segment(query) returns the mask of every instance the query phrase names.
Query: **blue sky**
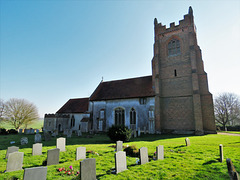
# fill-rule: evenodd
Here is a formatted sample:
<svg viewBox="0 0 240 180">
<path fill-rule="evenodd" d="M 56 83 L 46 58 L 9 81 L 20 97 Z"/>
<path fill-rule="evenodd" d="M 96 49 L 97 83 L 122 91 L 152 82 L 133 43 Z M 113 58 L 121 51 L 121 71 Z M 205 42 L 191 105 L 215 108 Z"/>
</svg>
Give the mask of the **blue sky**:
<svg viewBox="0 0 240 180">
<path fill-rule="evenodd" d="M 35 104 L 38 108 L 40 117 L 43 117 L 45 113 L 55 113 L 69 98 L 89 97 L 103 78 L 106 81 L 151 75 L 151 60 L 153 56 L 153 45 L 154 31 L 153 21 L 155 17 L 168 27 L 171 22 L 178 23 L 188 11 L 189 6 L 192 5 L 197 31 L 198 43 L 201 49 L 206 72 L 208 73 L 209 87 L 210 91 L 214 96 L 223 92 L 232 92 L 240 95 L 239 71 L 240 67 L 240 0 L 195 1 L 185 0 L 170 1 L 152 0 L 148 1 L 142 0 L 131 0 L 103 1 L 91 0 L 87 1 L 81 0 L 0 0 L 0 40 L 0 98 L 6 101 L 11 98 L 24 98 Z"/>
</svg>

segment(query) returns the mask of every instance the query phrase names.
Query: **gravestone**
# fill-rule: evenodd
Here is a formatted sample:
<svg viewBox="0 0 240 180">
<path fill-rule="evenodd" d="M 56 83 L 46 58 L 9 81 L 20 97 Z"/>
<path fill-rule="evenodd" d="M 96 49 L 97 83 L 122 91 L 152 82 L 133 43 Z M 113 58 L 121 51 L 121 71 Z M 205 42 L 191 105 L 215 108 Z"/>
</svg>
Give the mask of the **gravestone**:
<svg viewBox="0 0 240 180">
<path fill-rule="evenodd" d="M 77 135 L 78 136 L 82 136 L 82 134 L 81 130 L 77 130 L 79 131 L 76 131 Z"/>
<path fill-rule="evenodd" d="M 160 145 L 156 147 L 156 160 L 163 160 L 164 158 L 164 146 L 162 145 Z"/>
<path fill-rule="evenodd" d="M 76 148 L 76 160 L 82 159 L 86 159 L 86 147 L 80 147 Z"/>
<path fill-rule="evenodd" d="M 143 147 L 139 149 L 140 157 L 140 163 L 141 165 L 149 162 L 148 155 L 148 149 L 145 147 Z"/>
<path fill-rule="evenodd" d="M 22 134 L 23 130 L 21 129 L 20 128 L 18 133 Z"/>
<path fill-rule="evenodd" d="M 36 134 L 40 133 L 39 132 L 39 129 L 36 129 Z"/>
<path fill-rule="evenodd" d="M 120 151 L 116 153 L 115 154 L 115 164 L 116 174 L 117 174 L 123 171 L 127 170 L 126 156 L 126 152 L 124 151 Z"/>
<path fill-rule="evenodd" d="M 32 149 L 32 153 L 33 157 L 35 155 L 42 155 L 42 143 L 35 143 L 37 144 L 33 144 Z"/>
<path fill-rule="evenodd" d="M 227 158 L 226 161 L 228 169 L 228 172 L 230 176 L 230 179 L 235 180 L 239 180 L 239 178 L 240 180 L 239 175 L 234 166 L 231 160 L 232 159 Z"/>
<path fill-rule="evenodd" d="M 117 141 L 116 144 L 116 152 L 121 151 L 122 151 L 123 141 Z"/>
<path fill-rule="evenodd" d="M 44 132 L 44 137 L 45 141 L 47 141 L 51 140 L 51 134 L 50 136 L 49 132 L 45 131 L 47 132 Z"/>
<path fill-rule="evenodd" d="M 29 144 L 28 143 L 28 138 L 26 137 L 22 137 L 21 140 L 21 145 Z"/>
<path fill-rule="evenodd" d="M 59 148 L 61 152 L 64 151 L 65 151 L 66 138 L 60 137 L 62 138 L 57 138 L 56 141 L 56 148 Z"/>
<path fill-rule="evenodd" d="M 146 126 L 144 126 L 144 134 L 146 134 Z"/>
<path fill-rule="evenodd" d="M 220 157 L 220 162 L 223 162 L 224 157 L 223 156 L 223 145 L 221 144 L 219 145 Z"/>
<path fill-rule="evenodd" d="M 135 129 L 134 131 L 134 138 L 138 137 L 137 136 L 137 133 Z"/>
<path fill-rule="evenodd" d="M 10 153 L 17 152 L 18 152 L 19 148 L 19 147 L 14 146 L 10 146 L 10 148 L 9 146 L 6 153 L 6 157 L 5 158 L 7 159 Z"/>
<path fill-rule="evenodd" d="M 12 152 L 14 153 L 10 153 L 8 156 L 8 160 L 6 168 L 6 172 L 21 170 L 22 170 L 22 168 L 24 153 L 22 152 Z"/>
<path fill-rule="evenodd" d="M 59 164 L 59 159 L 60 149 L 58 148 L 54 148 L 56 149 L 52 149 L 48 150 L 47 157 L 47 166 L 50 165 L 54 165 Z"/>
<path fill-rule="evenodd" d="M 80 179 L 85 180 L 96 180 L 96 160 L 93 158 L 88 158 L 90 159 L 86 159 L 80 162 Z"/>
<path fill-rule="evenodd" d="M 67 135 L 68 130 L 66 129 L 64 129 L 63 134 L 63 135 Z"/>
<path fill-rule="evenodd" d="M 138 127 L 138 137 L 140 137 L 141 133 L 140 127 Z"/>
<path fill-rule="evenodd" d="M 41 134 L 36 134 L 34 137 L 35 144 L 36 143 L 40 143 L 41 141 Z"/>
<path fill-rule="evenodd" d="M 72 130 L 70 128 L 67 132 L 67 137 L 70 138 L 71 138 L 72 134 Z"/>
<path fill-rule="evenodd" d="M 23 180 L 46 180 L 47 178 L 47 167 L 36 167 L 32 168 L 25 168 L 24 171 L 24 175 Z"/>
<path fill-rule="evenodd" d="M 190 142 L 189 138 L 185 138 L 185 140 L 186 146 L 190 146 Z"/>
</svg>

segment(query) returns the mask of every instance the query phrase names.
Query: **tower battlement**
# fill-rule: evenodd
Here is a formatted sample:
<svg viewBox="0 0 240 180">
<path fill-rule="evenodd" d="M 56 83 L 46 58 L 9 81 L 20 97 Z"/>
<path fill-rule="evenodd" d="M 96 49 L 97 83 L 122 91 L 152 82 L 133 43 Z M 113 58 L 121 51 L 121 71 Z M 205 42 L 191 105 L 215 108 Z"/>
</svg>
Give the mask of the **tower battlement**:
<svg viewBox="0 0 240 180">
<path fill-rule="evenodd" d="M 166 28 L 166 25 L 162 25 L 162 23 L 158 23 L 157 18 L 154 19 L 154 23 L 155 35 L 161 35 L 161 34 L 174 31 L 185 28 L 185 27 L 192 26 L 195 28 L 194 24 L 193 11 L 190 5 L 189 9 L 188 14 L 184 15 L 184 19 L 183 19 L 179 21 L 179 25 L 175 25 L 175 22 L 170 23 L 170 27 L 168 28 Z"/>
</svg>

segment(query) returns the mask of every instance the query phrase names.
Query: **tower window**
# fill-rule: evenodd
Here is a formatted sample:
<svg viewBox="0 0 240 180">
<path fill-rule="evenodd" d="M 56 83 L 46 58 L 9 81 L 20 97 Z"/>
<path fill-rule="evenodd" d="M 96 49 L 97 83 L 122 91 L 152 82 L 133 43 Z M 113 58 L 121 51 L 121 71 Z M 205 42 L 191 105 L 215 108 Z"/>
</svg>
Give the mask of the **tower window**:
<svg viewBox="0 0 240 180">
<path fill-rule="evenodd" d="M 181 54 L 180 53 L 180 44 L 179 40 L 175 39 L 171 40 L 168 44 L 168 56 L 175 55 Z"/>
</svg>

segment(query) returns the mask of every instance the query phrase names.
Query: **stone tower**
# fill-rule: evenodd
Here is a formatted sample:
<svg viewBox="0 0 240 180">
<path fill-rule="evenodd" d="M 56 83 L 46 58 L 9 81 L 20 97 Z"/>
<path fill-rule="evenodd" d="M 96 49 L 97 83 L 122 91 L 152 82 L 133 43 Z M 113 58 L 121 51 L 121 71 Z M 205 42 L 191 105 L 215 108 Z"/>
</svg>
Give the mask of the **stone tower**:
<svg viewBox="0 0 240 180">
<path fill-rule="evenodd" d="M 170 23 L 170 28 L 166 28 L 166 26 L 158 22 L 156 17 L 154 21 L 155 36 L 154 49 L 154 55 L 152 62 L 153 85 L 155 93 L 155 130 L 159 132 L 168 133 L 193 133 L 197 134 L 210 133 L 216 133 L 213 104 L 212 95 L 208 89 L 208 84 L 207 75 L 204 69 L 203 62 L 201 54 L 201 50 L 197 43 L 196 30 L 194 23 L 193 11 L 190 6 L 188 14 L 184 15 L 184 19 L 179 21 L 179 25 L 175 25 L 175 23 Z"/>
</svg>

